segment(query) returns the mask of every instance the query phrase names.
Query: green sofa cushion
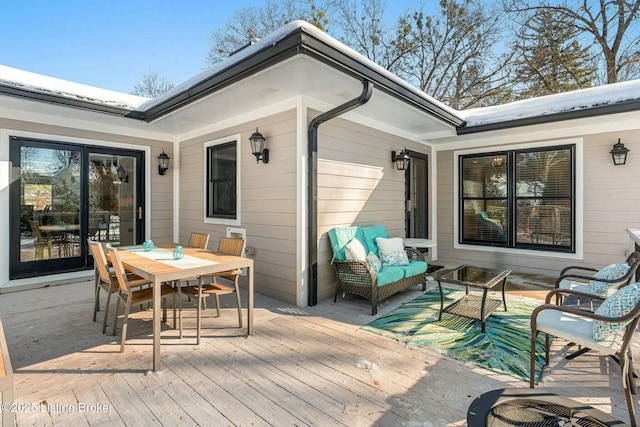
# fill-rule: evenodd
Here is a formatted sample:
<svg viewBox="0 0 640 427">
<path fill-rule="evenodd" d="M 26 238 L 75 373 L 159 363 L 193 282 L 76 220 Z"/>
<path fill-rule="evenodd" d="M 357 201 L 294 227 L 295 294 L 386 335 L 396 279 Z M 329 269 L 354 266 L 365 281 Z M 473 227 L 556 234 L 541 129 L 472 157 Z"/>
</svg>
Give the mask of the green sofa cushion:
<svg viewBox="0 0 640 427">
<path fill-rule="evenodd" d="M 350 242 L 352 238 L 356 237 L 356 233 L 360 230 L 360 227 L 346 227 L 344 228 L 334 228 L 328 231 L 328 235 L 330 239 L 331 245 L 333 252 L 333 257 L 331 261 L 332 263 L 335 260 L 342 261 L 346 260 L 345 250 L 345 246 Z M 366 244 L 365 247 L 366 250 Z"/>
<path fill-rule="evenodd" d="M 379 258 L 378 248 L 375 240 L 377 237 L 388 238 L 386 230 L 383 226 L 371 226 L 361 228 L 362 237 L 358 236 L 358 239 L 362 242 L 366 249 L 367 253 L 372 252 Z"/>
<path fill-rule="evenodd" d="M 403 279 L 404 273 L 402 267 L 392 266 L 387 267 L 383 266 L 380 271 L 376 275 L 376 285 L 379 287 Z"/>
<path fill-rule="evenodd" d="M 404 279 L 415 275 L 422 274 L 426 273 L 427 267 L 427 263 L 424 261 L 416 261 L 410 260 L 410 265 L 401 267 L 404 273 Z"/>
</svg>

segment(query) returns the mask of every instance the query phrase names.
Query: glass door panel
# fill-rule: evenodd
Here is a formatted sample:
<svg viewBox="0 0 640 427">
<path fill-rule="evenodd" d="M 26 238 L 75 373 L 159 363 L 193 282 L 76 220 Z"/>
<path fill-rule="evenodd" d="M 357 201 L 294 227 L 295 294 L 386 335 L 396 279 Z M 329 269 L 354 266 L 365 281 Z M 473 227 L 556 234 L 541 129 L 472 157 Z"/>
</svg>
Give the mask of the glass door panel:
<svg viewBox="0 0 640 427">
<path fill-rule="evenodd" d="M 11 137 L 10 151 L 11 169 L 10 200 L 10 229 L 9 278 L 15 279 L 88 269 L 92 267 L 92 260 L 89 254 L 87 238 L 115 245 L 132 245 L 144 241 L 144 221 L 142 215 L 144 208 L 144 152 L 138 151 Z"/>
<path fill-rule="evenodd" d="M 137 244 L 137 223 L 136 212 L 137 202 L 136 185 L 138 173 L 136 159 L 135 157 L 103 153 L 89 153 L 89 202 L 88 239 L 95 240 L 112 244 L 113 246 L 130 245 Z"/>
<path fill-rule="evenodd" d="M 20 189 L 20 262 L 32 262 L 80 256 L 79 238 L 80 234 L 81 186 L 81 151 L 66 149 L 53 149 L 38 147 L 22 146 L 20 150 L 21 164 Z"/>
<path fill-rule="evenodd" d="M 427 157 L 419 153 L 409 152 L 411 159 L 409 168 L 406 172 L 406 222 L 407 237 L 418 238 L 428 238 L 428 189 L 427 185 L 428 181 L 427 172 Z"/>
</svg>

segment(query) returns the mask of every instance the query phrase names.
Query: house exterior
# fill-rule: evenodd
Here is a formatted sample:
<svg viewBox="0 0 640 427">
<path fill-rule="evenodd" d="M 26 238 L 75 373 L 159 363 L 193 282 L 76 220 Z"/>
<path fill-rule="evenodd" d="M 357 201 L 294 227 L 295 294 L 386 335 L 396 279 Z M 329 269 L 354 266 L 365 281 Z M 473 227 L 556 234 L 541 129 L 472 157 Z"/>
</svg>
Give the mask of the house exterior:
<svg viewBox="0 0 640 427">
<path fill-rule="evenodd" d="M 383 224 L 391 236 L 427 238 L 437 243 L 430 257 L 463 264 L 509 265 L 512 270 L 553 275 L 564 265 L 578 263 L 600 265 L 620 260 L 633 246 L 624 229 L 636 226 L 639 190 L 632 184 L 639 175 L 635 153 L 640 149 L 640 83 L 632 82 L 613 93 L 599 93 L 578 111 L 574 108 L 586 92 L 497 107 L 461 112 L 452 110 L 308 24 L 297 20 L 158 98 L 150 100 L 96 89 L 0 67 L 0 203 L 10 209 L 0 220 L 0 292 L 85 278 L 91 274 L 86 238 L 132 245 L 146 239 L 186 243 L 191 231 L 210 233 L 210 250 L 223 235 L 238 233 L 247 239 L 248 253 L 255 261 L 255 291 L 302 307 L 334 295 L 335 280 L 326 232 L 334 226 Z M 80 202 L 47 206 L 45 201 L 57 199 L 42 182 L 62 166 L 74 172 L 65 183 L 80 188 Z M 26 225 L 38 213 L 47 244 L 56 241 L 64 251 L 28 252 L 39 244 Z M 268 163 L 253 156 L 248 138 L 257 132 L 264 136 L 269 153 Z M 608 151 L 619 138 L 630 151 L 626 166 L 613 166 Z M 408 171 L 396 170 L 391 153 L 405 151 L 411 159 Z M 158 172 L 158 156 L 163 152 L 171 158 L 165 174 Z"/>
</svg>

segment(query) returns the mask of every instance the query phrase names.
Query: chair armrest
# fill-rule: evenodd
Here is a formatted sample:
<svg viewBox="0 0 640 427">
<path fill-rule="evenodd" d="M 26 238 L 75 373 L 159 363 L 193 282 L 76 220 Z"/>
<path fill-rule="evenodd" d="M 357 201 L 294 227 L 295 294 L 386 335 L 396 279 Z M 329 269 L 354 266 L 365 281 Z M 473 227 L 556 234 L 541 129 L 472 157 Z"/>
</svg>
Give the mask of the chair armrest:
<svg viewBox="0 0 640 427">
<path fill-rule="evenodd" d="M 373 286 L 376 281 L 376 273 L 367 261 L 334 261 L 333 263 L 335 268 L 338 280 L 350 284 L 366 286 Z"/>
<path fill-rule="evenodd" d="M 548 293 L 545 299 L 545 305 L 549 305 L 551 302 L 551 300 L 560 296 L 572 296 L 583 297 L 588 299 L 597 300 L 605 300 L 607 296 L 602 296 L 600 295 L 573 290 L 567 289 L 554 289 Z"/>
<path fill-rule="evenodd" d="M 594 312 L 582 310 L 578 308 L 553 304 L 545 304 L 535 308 L 531 314 L 532 324 L 533 326 L 533 321 L 541 311 L 548 310 L 554 310 L 565 313 L 573 314 L 581 317 L 613 323 L 619 323 L 628 321 L 638 316 L 637 310 L 633 310 L 625 315 L 618 317 L 611 317 L 598 314 Z"/>
<path fill-rule="evenodd" d="M 555 287 L 558 288 L 561 281 L 567 279 L 581 279 L 582 281 L 586 280 L 590 281 L 592 280 L 600 282 L 613 284 L 620 283 L 624 282 L 629 279 L 626 275 L 615 279 L 597 278 L 593 276 L 588 275 L 576 274 L 563 274 L 556 280 Z"/>
<path fill-rule="evenodd" d="M 563 268 L 560 273 L 561 276 L 567 274 L 568 271 L 573 269 L 591 272 L 598 272 L 599 270 L 595 268 L 579 266 L 568 266 L 564 268 Z"/>
<path fill-rule="evenodd" d="M 405 250 L 407 254 L 409 260 L 414 261 L 422 261 L 426 262 L 424 256 L 421 252 L 416 249 L 410 248 L 405 248 Z"/>
</svg>

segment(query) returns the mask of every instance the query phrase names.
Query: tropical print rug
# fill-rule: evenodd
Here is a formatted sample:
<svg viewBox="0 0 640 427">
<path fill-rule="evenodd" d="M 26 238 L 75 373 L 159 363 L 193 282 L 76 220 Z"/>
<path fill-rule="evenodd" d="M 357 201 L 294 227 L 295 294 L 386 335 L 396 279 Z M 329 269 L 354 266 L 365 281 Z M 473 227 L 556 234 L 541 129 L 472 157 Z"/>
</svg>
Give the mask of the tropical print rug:
<svg viewBox="0 0 640 427">
<path fill-rule="evenodd" d="M 530 314 L 537 305 L 517 300 L 507 299 L 507 313 L 501 305 L 486 321 L 486 333 L 482 333 L 480 322 L 447 313 L 443 313 L 442 320 L 438 322 L 438 315 L 440 308 L 440 296 L 437 287 L 363 327 L 364 329 L 378 334 L 391 336 L 402 341 L 464 361 L 471 362 L 491 371 L 510 375 L 529 382 L 530 350 Z M 539 334 L 536 347 L 536 383 L 541 379 L 544 357 L 544 334 Z M 444 307 L 463 296 L 464 292 L 444 289 Z"/>
</svg>

